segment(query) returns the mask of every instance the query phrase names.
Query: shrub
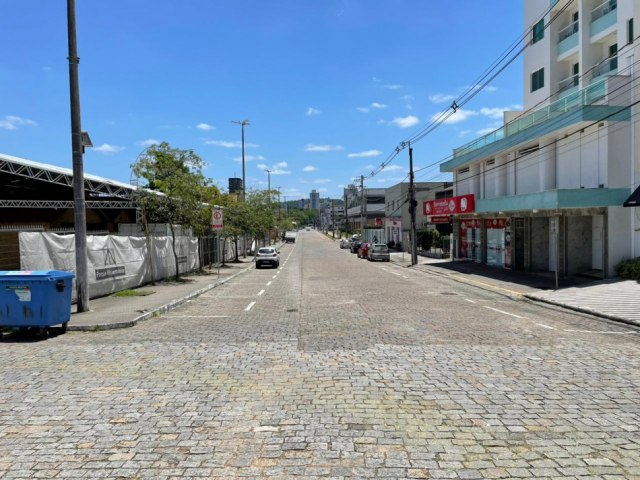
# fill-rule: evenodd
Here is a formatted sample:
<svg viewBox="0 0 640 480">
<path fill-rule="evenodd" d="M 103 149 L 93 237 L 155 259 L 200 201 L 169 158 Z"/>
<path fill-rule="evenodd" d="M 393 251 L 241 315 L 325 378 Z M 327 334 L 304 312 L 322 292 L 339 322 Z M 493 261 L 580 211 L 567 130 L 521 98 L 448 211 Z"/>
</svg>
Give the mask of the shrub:
<svg viewBox="0 0 640 480">
<path fill-rule="evenodd" d="M 623 278 L 635 280 L 640 280 L 640 257 L 636 257 L 638 258 L 628 260 L 624 260 L 618 264 L 615 268 L 616 273 Z"/>
</svg>

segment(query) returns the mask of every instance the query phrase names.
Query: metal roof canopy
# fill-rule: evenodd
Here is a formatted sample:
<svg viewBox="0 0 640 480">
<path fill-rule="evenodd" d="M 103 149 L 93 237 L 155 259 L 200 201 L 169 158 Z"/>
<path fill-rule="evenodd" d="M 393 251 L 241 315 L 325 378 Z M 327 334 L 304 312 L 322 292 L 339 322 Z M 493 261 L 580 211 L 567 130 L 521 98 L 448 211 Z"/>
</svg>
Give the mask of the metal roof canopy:
<svg viewBox="0 0 640 480">
<path fill-rule="evenodd" d="M 73 208 L 73 170 L 36 162 L 0 153 L 0 197 L 0 208 Z M 135 197 L 139 190 L 136 186 L 92 175 L 84 175 L 84 183 L 87 200 L 86 204 L 87 208 L 103 209 L 124 208 L 136 208 Z M 46 183 L 49 187 L 45 187 L 40 182 Z"/>
</svg>

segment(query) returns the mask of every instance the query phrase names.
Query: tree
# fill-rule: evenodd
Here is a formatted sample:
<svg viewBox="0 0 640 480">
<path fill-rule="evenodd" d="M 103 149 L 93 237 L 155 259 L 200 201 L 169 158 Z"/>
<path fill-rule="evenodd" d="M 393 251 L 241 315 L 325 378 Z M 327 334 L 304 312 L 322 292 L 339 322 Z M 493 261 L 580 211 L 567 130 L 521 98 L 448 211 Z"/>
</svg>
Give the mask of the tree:
<svg viewBox="0 0 640 480">
<path fill-rule="evenodd" d="M 176 235 L 175 226 L 180 225 L 184 228 L 190 228 L 195 235 L 203 232 L 209 222 L 208 214 L 210 207 L 204 203 L 209 192 L 207 189 L 209 181 L 202 173 L 204 162 L 193 150 L 184 150 L 172 148 L 167 142 L 149 147 L 133 166 L 134 173 L 147 181 L 146 189 L 141 190 L 140 199 L 146 219 L 155 222 L 168 224 L 171 232 L 173 253 L 176 270 L 175 278 L 179 280 L 179 260 L 176 248 Z"/>
</svg>

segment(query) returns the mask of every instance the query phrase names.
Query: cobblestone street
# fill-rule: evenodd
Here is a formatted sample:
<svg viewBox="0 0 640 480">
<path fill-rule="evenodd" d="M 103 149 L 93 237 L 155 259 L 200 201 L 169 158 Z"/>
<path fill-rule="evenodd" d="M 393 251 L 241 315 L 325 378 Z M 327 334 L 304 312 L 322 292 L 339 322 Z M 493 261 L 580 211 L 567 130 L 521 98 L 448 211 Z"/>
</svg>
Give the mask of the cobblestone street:
<svg viewBox="0 0 640 480">
<path fill-rule="evenodd" d="M 297 244 L 282 246 L 280 269 L 251 269 L 180 308 L 127 329 L 84 333 L 69 332 L 43 341 L 3 341 L 0 345 L 0 478 L 291 478 L 577 478 L 640 479 L 640 336 L 637 328 L 512 299 L 423 272 L 360 259 L 314 231 L 300 233 Z"/>
</svg>

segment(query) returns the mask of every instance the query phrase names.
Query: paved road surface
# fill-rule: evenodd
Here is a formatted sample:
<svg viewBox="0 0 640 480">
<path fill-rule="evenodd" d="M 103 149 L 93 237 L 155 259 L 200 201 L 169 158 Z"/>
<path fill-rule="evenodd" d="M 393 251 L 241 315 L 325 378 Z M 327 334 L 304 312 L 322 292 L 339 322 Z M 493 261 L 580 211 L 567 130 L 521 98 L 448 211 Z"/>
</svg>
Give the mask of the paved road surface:
<svg viewBox="0 0 640 480">
<path fill-rule="evenodd" d="M 0 478 L 351 478 L 640 478 L 640 336 L 637 329 L 513 300 L 439 277 L 391 265 L 360 260 L 316 232 L 301 232 L 297 244 L 282 247 L 281 269 L 250 270 L 171 313 L 128 329 L 89 333 L 70 333 L 39 342 L 0 342 Z"/>
</svg>

